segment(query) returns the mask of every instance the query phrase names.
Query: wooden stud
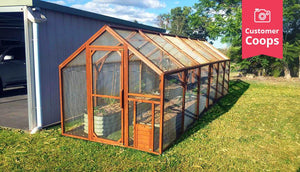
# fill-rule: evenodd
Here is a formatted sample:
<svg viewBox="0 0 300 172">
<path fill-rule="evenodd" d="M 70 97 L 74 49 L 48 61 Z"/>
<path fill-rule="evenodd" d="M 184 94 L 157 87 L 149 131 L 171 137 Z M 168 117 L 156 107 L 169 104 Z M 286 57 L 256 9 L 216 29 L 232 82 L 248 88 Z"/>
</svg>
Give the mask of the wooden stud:
<svg viewBox="0 0 300 172">
<path fill-rule="evenodd" d="M 93 125 L 94 127 L 93 116 L 93 110 L 92 93 L 92 72 L 92 64 L 90 52 L 91 52 L 89 48 L 87 46 L 86 49 L 86 71 L 87 89 L 87 104 L 88 122 L 88 137 L 91 141 L 94 132 Z"/>
<path fill-rule="evenodd" d="M 124 45 L 123 60 L 123 75 L 124 79 L 123 80 L 123 92 L 124 112 L 125 131 L 125 146 L 129 146 L 129 107 L 128 94 L 129 90 L 128 86 L 129 82 L 129 62 L 128 55 L 129 53 L 127 45 Z"/>
<path fill-rule="evenodd" d="M 143 103 L 149 103 L 153 104 L 151 103 L 156 104 L 160 104 L 160 102 L 158 101 L 147 100 L 141 99 L 132 98 L 128 98 L 129 101 L 135 101 Z"/>
<path fill-rule="evenodd" d="M 151 98 L 160 99 L 161 96 L 157 95 L 143 94 L 132 93 L 128 93 L 129 96 L 133 96 L 147 98 Z"/>
<path fill-rule="evenodd" d="M 162 154 L 163 150 L 163 138 L 164 130 L 163 126 L 164 122 L 164 97 L 165 81 L 164 75 L 163 73 L 160 77 L 160 93 L 161 91 L 160 100 L 160 126 L 159 147 L 159 153 Z"/>
</svg>

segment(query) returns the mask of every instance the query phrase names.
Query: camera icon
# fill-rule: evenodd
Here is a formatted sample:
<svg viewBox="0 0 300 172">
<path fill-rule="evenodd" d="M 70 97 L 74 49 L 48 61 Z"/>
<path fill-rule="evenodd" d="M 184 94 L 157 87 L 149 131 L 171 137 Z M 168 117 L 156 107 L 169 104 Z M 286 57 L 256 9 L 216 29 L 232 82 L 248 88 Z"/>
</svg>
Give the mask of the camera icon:
<svg viewBox="0 0 300 172">
<path fill-rule="evenodd" d="M 257 23 L 270 23 L 271 21 L 271 11 L 264 9 L 260 9 L 256 8 L 254 12 L 254 22 Z"/>
</svg>

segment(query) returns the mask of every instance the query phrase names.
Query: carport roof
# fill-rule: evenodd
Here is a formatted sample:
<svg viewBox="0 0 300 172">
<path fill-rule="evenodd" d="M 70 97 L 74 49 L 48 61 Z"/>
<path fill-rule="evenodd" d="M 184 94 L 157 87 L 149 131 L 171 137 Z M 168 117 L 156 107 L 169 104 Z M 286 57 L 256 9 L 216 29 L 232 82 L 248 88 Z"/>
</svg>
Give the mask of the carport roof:
<svg viewBox="0 0 300 172">
<path fill-rule="evenodd" d="M 42 8 L 64 13 L 90 18 L 119 25 L 120 25 L 137 28 L 154 31 L 157 32 L 165 32 L 165 30 L 163 29 L 136 23 L 120 19 L 99 14 L 81 10 L 69 7 L 56 4 L 48 2 L 37 0 L 10 0 L 8 1 L 0 1 L 0 6 L 30 6 Z"/>
</svg>

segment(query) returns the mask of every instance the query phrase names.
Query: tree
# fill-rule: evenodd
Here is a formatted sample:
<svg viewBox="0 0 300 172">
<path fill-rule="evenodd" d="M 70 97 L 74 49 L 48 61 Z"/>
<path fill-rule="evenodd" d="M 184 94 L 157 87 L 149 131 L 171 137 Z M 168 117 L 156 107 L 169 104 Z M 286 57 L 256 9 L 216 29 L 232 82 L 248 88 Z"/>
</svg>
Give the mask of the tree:
<svg viewBox="0 0 300 172">
<path fill-rule="evenodd" d="M 196 11 L 191 18 L 192 19 L 191 23 L 194 28 L 201 26 L 205 27 L 205 30 L 209 39 L 215 40 L 219 37 L 221 37 L 223 42 L 229 43 L 231 46 L 229 50 L 229 55 L 234 62 L 238 63 L 241 68 L 249 71 L 250 73 L 250 69 L 262 67 L 264 71 L 277 70 L 281 70 L 284 71 L 285 77 L 289 78 L 291 74 L 291 69 L 298 68 L 299 74 L 300 76 L 300 62 L 294 63 L 298 60 L 299 54 L 299 37 L 297 33 L 299 34 L 300 23 L 299 19 L 300 15 L 300 5 L 299 0 L 283 0 L 283 31 L 284 33 L 283 60 L 278 60 L 262 56 L 252 58 L 244 60 L 241 59 L 241 47 L 242 43 L 241 34 L 242 33 L 241 26 L 242 15 L 241 6 L 241 0 L 200 0 L 195 6 Z M 260 61 L 259 58 L 263 58 Z M 280 71 L 274 73 L 280 73 Z"/>
<path fill-rule="evenodd" d="M 188 37 L 202 39 L 206 37 L 205 34 L 204 28 L 200 28 L 196 29 L 192 27 L 190 22 L 194 20 L 191 20 L 192 14 L 192 8 L 190 7 L 177 7 L 172 9 L 171 9 L 170 13 L 164 14 L 159 15 L 157 18 L 157 24 L 162 28 L 166 29 L 169 33 L 178 35 L 182 36 L 186 36 Z"/>
</svg>

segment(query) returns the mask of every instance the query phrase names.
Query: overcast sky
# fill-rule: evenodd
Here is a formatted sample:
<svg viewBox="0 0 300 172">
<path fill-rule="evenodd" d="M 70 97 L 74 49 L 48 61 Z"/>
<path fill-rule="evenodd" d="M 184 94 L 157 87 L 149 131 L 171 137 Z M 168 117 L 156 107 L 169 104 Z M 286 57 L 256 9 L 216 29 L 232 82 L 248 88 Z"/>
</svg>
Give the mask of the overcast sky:
<svg viewBox="0 0 300 172">
<path fill-rule="evenodd" d="M 156 18 L 159 14 L 168 13 L 171 9 L 179 6 L 183 7 L 184 6 L 192 6 L 199 1 L 197 0 L 46 0 L 46 1 L 84 10 L 93 12 L 105 15 L 123 19 L 131 21 L 137 21 L 144 24 L 153 26 L 157 26 L 156 23 Z M 214 45 L 218 48 L 220 47 L 224 47 L 218 40 Z"/>
</svg>

